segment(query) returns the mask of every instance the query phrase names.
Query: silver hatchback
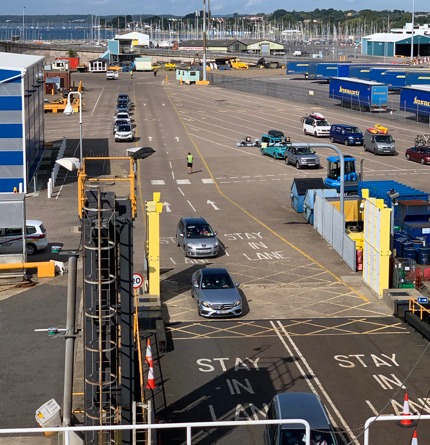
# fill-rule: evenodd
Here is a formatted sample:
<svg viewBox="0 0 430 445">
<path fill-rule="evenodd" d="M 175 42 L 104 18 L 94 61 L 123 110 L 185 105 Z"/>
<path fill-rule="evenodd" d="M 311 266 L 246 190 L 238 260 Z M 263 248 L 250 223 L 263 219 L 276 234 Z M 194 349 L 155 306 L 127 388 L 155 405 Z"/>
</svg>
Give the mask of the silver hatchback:
<svg viewBox="0 0 430 445">
<path fill-rule="evenodd" d="M 193 257 L 214 257 L 218 255 L 219 251 L 219 242 L 216 236 L 218 232 L 215 232 L 204 218 L 199 217 L 197 218 L 181 218 L 177 226 L 176 235 L 176 244 L 182 248 L 186 256 Z"/>
</svg>

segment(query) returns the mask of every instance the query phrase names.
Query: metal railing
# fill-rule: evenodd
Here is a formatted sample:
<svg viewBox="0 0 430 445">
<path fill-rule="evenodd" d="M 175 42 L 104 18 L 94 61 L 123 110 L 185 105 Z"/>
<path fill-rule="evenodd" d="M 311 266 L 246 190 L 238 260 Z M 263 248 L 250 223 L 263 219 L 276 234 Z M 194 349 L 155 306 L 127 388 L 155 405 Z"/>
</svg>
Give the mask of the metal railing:
<svg viewBox="0 0 430 445">
<path fill-rule="evenodd" d="M 409 311 L 415 314 L 415 312 L 419 312 L 419 316 L 420 320 L 423 320 L 423 315 L 426 314 L 428 318 L 430 315 L 430 309 L 427 308 L 421 304 L 417 301 L 417 298 L 410 298 L 409 301 Z"/>
<path fill-rule="evenodd" d="M 30 434 L 40 436 L 40 433 L 64 433 L 64 445 L 71 445 L 71 436 L 81 432 L 95 431 L 99 432 L 106 431 L 132 430 L 130 431 L 148 431 L 170 429 L 186 429 L 186 445 L 192 445 L 192 430 L 198 428 L 210 428 L 227 427 L 250 426 L 298 424 L 297 423 L 304 425 L 305 431 L 305 438 L 304 445 L 310 445 L 310 425 L 305 419 L 279 419 L 277 420 L 240 421 L 197 422 L 185 424 L 181 423 L 156 424 L 144 425 L 126 425 L 104 426 L 89 426 L 67 427 L 20 428 L 0 429 L 0 437 L 3 435 L 26 435 Z"/>
</svg>

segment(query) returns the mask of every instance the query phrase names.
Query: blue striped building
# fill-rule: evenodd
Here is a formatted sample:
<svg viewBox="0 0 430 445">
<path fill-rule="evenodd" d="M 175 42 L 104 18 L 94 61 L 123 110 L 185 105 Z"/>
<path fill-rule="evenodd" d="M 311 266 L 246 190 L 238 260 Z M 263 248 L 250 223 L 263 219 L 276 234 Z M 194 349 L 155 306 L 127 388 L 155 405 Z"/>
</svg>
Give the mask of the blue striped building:
<svg viewBox="0 0 430 445">
<path fill-rule="evenodd" d="M 43 76 L 44 57 L 11 53 L 0 52 L 0 193 L 18 191 L 27 192 L 29 185 L 33 179 L 43 155 L 44 147 L 44 97 Z"/>
</svg>

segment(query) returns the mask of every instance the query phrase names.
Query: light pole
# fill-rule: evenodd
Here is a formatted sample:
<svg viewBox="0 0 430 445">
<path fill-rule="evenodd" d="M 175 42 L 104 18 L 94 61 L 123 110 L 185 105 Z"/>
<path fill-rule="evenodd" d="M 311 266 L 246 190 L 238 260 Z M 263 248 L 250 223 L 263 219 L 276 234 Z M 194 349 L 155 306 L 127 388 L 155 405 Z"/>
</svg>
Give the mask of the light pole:
<svg viewBox="0 0 430 445">
<path fill-rule="evenodd" d="M 23 7 L 22 24 L 22 38 L 24 42 L 25 40 L 25 6 Z"/>
<path fill-rule="evenodd" d="M 414 24 L 415 6 L 415 0 L 413 0 L 412 7 L 412 22 L 411 39 L 411 60 L 413 60 L 414 56 L 413 46 L 414 40 Z"/>
<path fill-rule="evenodd" d="M 79 116 L 80 132 L 79 159 L 80 169 L 82 168 L 83 154 L 83 147 L 82 140 L 83 142 L 82 133 L 82 96 L 81 92 L 77 91 L 68 92 L 67 103 L 63 113 L 69 116 L 73 114 L 74 114 L 74 110 L 73 106 L 71 102 L 71 97 L 74 93 L 75 94 L 79 95 Z"/>
<path fill-rule="evenodd" d="M 203 0 L 203 9 L 204 7 L 203 14 L 203 29 L 202 27 L 203 33 L 203 81 L 206 81 L 206 43 L 207 45 L 206 36 L 206 0 Z"/>
</svg>

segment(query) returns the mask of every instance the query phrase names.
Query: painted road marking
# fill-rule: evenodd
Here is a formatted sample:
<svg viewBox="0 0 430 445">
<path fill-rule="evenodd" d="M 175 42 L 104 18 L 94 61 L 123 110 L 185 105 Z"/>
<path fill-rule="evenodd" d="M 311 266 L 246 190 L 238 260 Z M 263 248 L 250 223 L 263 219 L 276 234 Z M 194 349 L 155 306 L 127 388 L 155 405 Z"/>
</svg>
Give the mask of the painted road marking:
<svg viewBox="0 0 430 445">
<path fill-rule="evenodd" d="M 205 178 L 207 179 L 202 179 L 202 183 L 205 184 L 212 184 L 214 183 L 213 179 L 209 178 Z"/>
<path fill-rule="evenodd" d="M 180 185 L 184 185 L 191 184 L 191 181 L 188 179 L 180 179 L 176 180 L 177 184 Z"/>
<path fill-rule="evenodd" d="M 151 180 L 151 185 L 165 185 L 165 181 L 163 180 Z"/>
</svg>

